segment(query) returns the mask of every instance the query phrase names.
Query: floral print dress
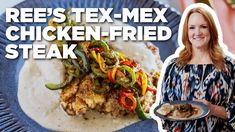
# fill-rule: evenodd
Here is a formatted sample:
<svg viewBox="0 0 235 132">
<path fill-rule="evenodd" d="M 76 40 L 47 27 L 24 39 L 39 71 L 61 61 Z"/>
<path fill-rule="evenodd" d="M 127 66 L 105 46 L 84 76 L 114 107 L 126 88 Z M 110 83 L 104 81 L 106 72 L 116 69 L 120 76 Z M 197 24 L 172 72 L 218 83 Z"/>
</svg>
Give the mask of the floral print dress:
<svg viewBox="0 0 235 132">
<path fill-rule="evenodd" d="M 161 98 L 161 102 L 173 101 L 178 100 L 184 100 L 203 99 L 208 101 L 215 105 L 222 106 L 226 109 L 228 115 L 228 119 L 224 120 L 214 116 L 210 116 L 200 119 L 191 121 L 181 122 L 172 122 L 167 120 L 163 121 L 163 126 L 169 131 L 201 132 L 209 132 L 213 131 L 217 132 L 228 131 L 235 131 L 235 98 L 234 100 L 235 94 L 235 65 L 233 60 L 229 57 L 225 57 L 227 71 L 223 72 L 217 70 L 213 64 L 189 64 L 181 68 L 176 64 L 176 59 L 171 60 L 171 61 L 167 67 L 165 73 L 162 83 Z"/>
</svg>

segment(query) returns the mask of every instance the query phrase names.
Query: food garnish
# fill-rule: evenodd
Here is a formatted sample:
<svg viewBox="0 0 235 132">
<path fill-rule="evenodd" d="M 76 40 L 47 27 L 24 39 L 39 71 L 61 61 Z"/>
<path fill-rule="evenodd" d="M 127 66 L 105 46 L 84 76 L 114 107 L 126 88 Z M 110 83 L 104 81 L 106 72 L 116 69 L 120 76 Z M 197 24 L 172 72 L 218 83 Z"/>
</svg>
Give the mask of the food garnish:
<svg viewBox="0 0 235 132">
<path fill-rule="evenodd" d="M 159 72 L 146 73 L 135 60 L 129 58 L 122 53 L 113 49 L 105 39 L 97 40 L 92 39 L 91 41 L 66 41 L 68 42 L 53 41 L 62 49 L 61 43 L 74 44 L 78 44 L 74 51 L 77 59 L 70 58 L 61 60 L 62 61 L 66 72 L 64 82 L 60 84 L 46 84 L 47 89 L 54 90 L 62 89 L 60 100 L 62 106 L 69 115 L 81 115 L 90 110 L 94 110 L 103 113 L 109 113 L 114 116 L 127 115 L 125 114 L 136 113 L 140 119 L 144 120 L 149 118 L 149 107 L 154 103 L 157 91 L 156 89 L 159 76 Z M 65 26 L 76 26 L 76 23 L 67 16 L 67 20 Z M 64 25 L 54 23 L 50 20 L 48 24 L 55 27 Z"/>
</svg>

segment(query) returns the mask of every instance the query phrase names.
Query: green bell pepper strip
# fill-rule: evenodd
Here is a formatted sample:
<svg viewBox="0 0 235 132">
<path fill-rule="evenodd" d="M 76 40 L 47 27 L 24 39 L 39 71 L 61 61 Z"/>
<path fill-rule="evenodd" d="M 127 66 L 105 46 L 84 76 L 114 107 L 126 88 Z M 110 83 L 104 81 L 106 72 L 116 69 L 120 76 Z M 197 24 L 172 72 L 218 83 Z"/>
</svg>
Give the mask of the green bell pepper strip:
<svg viewBox="0 0 235 132">
<path fill-rule="evenodd" d="M 101 85 L 99 81 L 98 83 L 98 80 L 93 80 L 95 81 L 93 86 L 92 89 L 95 93 L 100 94 L 105 94 L 110 91 L 110 88 L 108 84 L 103 81 Z"/>
<path fill-rule="evenodd" d="M 117 83 L 125 88 L 131 87 L 130 86 L 130 79 L 126 77 L 120 78 L 121 77 L 116 77 L 116 80 L 115 80 Z"/>
<path fill-rule="evenodd" d="M 55 84 L 49 83 L 45 85 L 48 89 L 52 90 L 56 90 L 64 88 L 64 87 L 72 81 L 74 76 L 70 74 L 69 74 L 65 81 L 64 82 L 59 84 Z"/>
<path fill-rule="evenodd" d="M 99 80 L 101 79 L 99 79 L 93 75 L 90 76 L 93 84 L 92 87 L 92 91 L 98 94 L 104 94 L 110 91 L 111 87 L 110 89 L 109 84 L 107 80 L 105 80 L 101 82 Z"/>
<path fill-rule="evenodd" d="M 91 45 L 91 47 L 96 46 L 102 47 L 104 50 L 104 52 L 108 52 L 109 50 L 109 46 L 106 44 L 107 43 L 102 40 L 96 41 L 98 40 L 92 40 L 91 43 L 90 47 Z"/>
<path fill-rule="evenodd" d="M 78 77 L 83 76 L 83 74 L 82 72 L 81 74 L 79 69 L 75 69 L 73 75 L 73 76 L 77 78 Z"/>
<path fill-rule="evenodd" d="M 76 61 L 78 60 L 73 59 L 75 60 L 72 60 L 73 65 L 79 69 L 80 71 L 84 73 L 85 72 L 83 68 L 81 68 L 78 62 Z"/>
<path fill-rule="evenodd" d="M 116 52 L 113 52 L 114 57 L 116 61 L 115 65 L 117 65 L 121 62 L 119 62 L 119 58 Z"/>
<path fill-rule="evenodd" d="M 62 60 L 62 62 L 66 69 L 73 69 L 75 67 L 68 61 L 70 60 Z"/>
<path fill-rule="evenodd" d="M 131 82 L 130 83 L 124 82 L 122 83 L 120 82 L 121 84 L 126 83 L 125 85 L 128 87 L 128 86 L 132 87 L 136 82 L 136 77 L 135 73 L 132 68 L 131 68 L 128 66 L 125 65 L 120 67 L 117 69 L 124 70 L 125 70 L 130 74 L 131 78 Z M 117 82 L 118 82 L 122 80 L 117 80 Z"/>
<path fill-rule="evenodd" d="M 70 26 L 69 17 L 69 10 L 67 11 L 65 11 L 66 21 L 65 22 L 66 26 Z"/>
<path fill-rule="evenodd" d="M 112 87 L 115 89 L 121 88 L 120 87 L 120 85 L 119 84 L 116 84 Z"/>
<path fill-rule="evenodd" d="M 113 65 L 113 61 L 109 58 L 104 58 L 105 62 L 105 64 L 109 65 L 107 66 L 112 66 Z"/>
<path fill-rule="evenodd" d="M 80 70 L 83 71 L 84 69 L 85 72 L 89 72 L 89 66 L 90 68 L 89 64 L 85 55 L 82 51 L 76 50 L 75 49 L 74 53 L 79 56 L 82 60 L 83 64 L 83 68 Z M 77 66 L 76 64 L 75 66 Z M 79 66 L 78 68 L 80 68 Z"/>
<path fill-rule="evenodd" d="M 99 68 L 99 66 L 95 64 L 91 64 L 91 69 L 94 74 L 95 75 L 99 77 L 106 78 L 107 78 L 107 75 L 102 72 Z"/>
<path fill-rule="evenodd" d="M 90 43 L 91 42 L 82 42 L 77 45 L 77 46 L 79 50 L 84 52 L 87 57 L 88 59 L 89 57 L 88 53 L 89 55 L 88 51 Z"/>
<path fill-rule="evenodd" d="M 66 19 L 65 23 L 66 25 L 64 26 L 76 26 L 77 25 L 75 21 L 72 19 L 70 17 L 71 9 L 73 8 L 68 9 L 67 11 L 65 11 L 64 15 L 65 13 Z"/>
<path fill-rule="evenodd" d="M 135 95 L 137 105 L 135 110 L 139 118 L 139 119 L 144 120 L 151 118 L 149 117 L 151 116 L 143 111 L 141 106 L 139 97 L 137 93 L 135 91 L 134 97 Z"/>
<path fill-rule="evenodd" d="M 117 54 L 115 54 L 117 53 L 111 50 L 108 52 L 103 52 L 102 55 L 104 56 L 105 60 L 108 65 L 118 65 L 119 63 L 119 59 Z M 114 62 L 115 60 L 115 64 L 113 64 Z"/>
</svg>

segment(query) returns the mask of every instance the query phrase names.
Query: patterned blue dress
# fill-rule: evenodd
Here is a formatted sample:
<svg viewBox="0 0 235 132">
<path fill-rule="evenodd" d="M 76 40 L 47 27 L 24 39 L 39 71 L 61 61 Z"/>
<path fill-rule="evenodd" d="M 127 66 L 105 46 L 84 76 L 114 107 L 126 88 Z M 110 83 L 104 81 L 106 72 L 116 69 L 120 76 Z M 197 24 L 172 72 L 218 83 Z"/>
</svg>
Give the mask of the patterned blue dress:
<svg viewBox="0 0 235 132">
<path fill-rule="evenodd" d="M 176 59 L 171 60 L 166 69 L 164 77 L 162 83 L 161 102 L 164 102 L 178 100 L 184 100 L 203 99 L 208 101 L 215 105 L 222 106 L 226 109 L 228 116 L 228 120 L 224 120 L 217 117 L 213 116 L 206 117 L 198 120 L 183 122 L 173 122 L 165 120 L 163 123 L 164 128 L 174 132 L 178 130 L 188 132 L 203 132 L 220 131 L 218 132 L 225 131 L 235 131 L 235 98 L 234 100 L 235 94 L 235 61 L 228 57 L 225 57 L 227 71 L 223 72 L 217 70 L 213 64 L 189 64 L 180 69 L 176 62 Z"/>
</svg>

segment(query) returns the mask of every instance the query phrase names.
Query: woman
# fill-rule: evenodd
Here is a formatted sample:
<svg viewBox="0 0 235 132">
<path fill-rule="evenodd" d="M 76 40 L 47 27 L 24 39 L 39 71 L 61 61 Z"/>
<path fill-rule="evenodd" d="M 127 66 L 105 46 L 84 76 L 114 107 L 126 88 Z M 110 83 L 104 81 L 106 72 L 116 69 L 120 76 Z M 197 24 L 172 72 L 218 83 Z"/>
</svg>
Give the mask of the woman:
<svg viewBox="0 0 235 132">
<path fill-rule="evenodd" d="M 194 131 L 235 131 L 235 102 L 233 97 L 235 89 L 235 68 L 234 61 L 229 57 L 225 56 L 222 49 L 219 45 L 218 34 L 217 28 L 212 16 L 207 10 L 201 7 L 196 7 L 189 11 L 185 19 L 183 26 L 182 41 L 184 45 L 183 50 L 179 53 L 179 57 L 172 59 L 166 69 L 162 84 L 161 102 L 164 102 L 178 100 L 193 100 L 202 102 L 207 105 L 210 110 L 209 116 L 196 120 L 184 122 L 176 122 L 164 121 L 163 126 L 170 131 L 185 131 L 189 132 Z"/>
</svg>

